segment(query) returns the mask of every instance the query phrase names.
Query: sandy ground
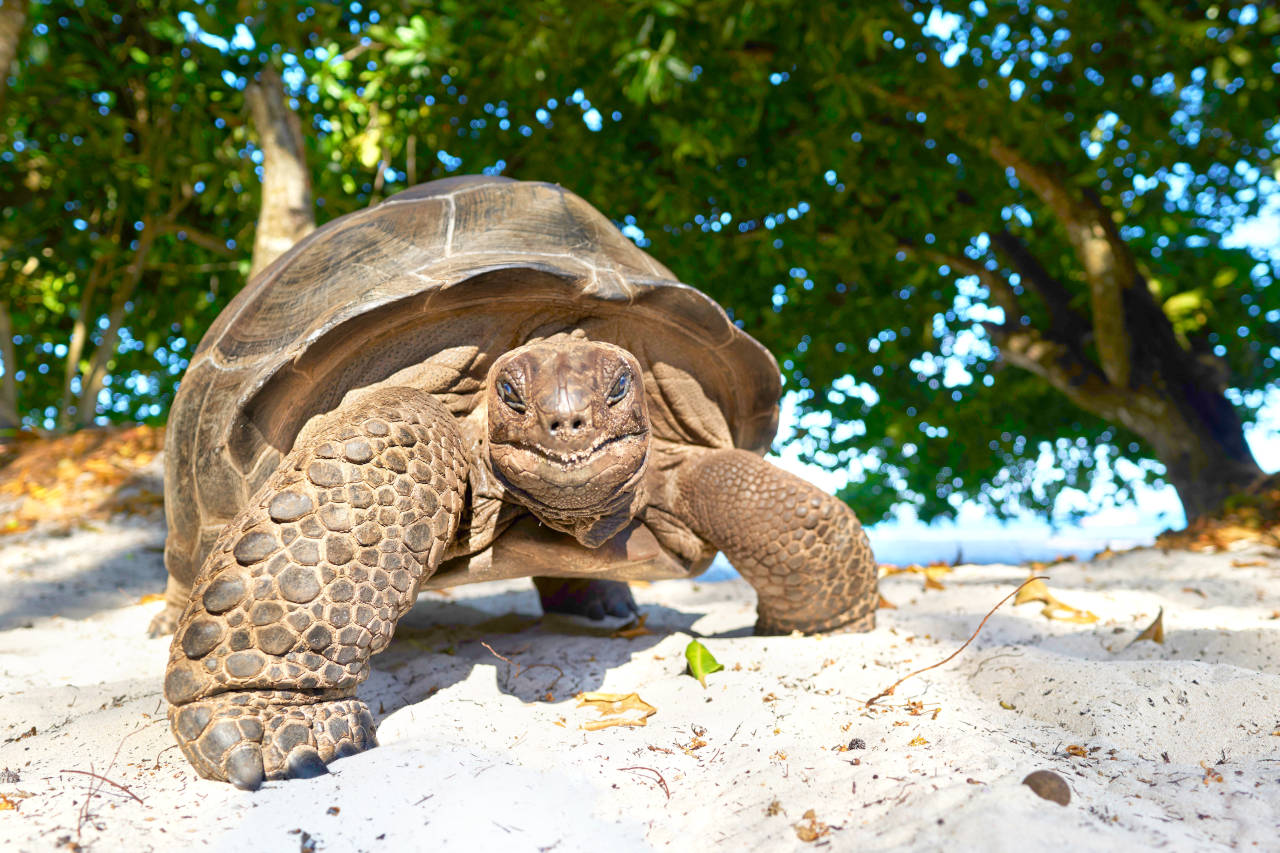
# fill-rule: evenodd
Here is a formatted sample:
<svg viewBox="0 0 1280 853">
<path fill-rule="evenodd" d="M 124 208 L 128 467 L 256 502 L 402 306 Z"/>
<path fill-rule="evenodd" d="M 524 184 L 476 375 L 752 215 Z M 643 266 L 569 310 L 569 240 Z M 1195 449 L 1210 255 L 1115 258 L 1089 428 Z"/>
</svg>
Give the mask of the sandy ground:
<svg viewBox="0 0 1280 853">
<path fill-rule="evenodd" d="M 1028 575 L 1020 566 L 962 566 L 937 578 L 943 588 L 925 589 L 919 573 L 886 577 L 881 591 L 898 609 L 882 610 L 874 633 L 850 636 L 753 638 L 754 595 L 743 582 L 664 582 L 636 588 L 651 634 L 624 639 L 566 620 L 542 619 L 527 581 L 424 595 L 359 693 L 376 713 L 381 748 L 334 763 L 331 776 L 266 785 L 255 794 L 199 779 L 173 745 L 158 688 L 169 641 L 144 636 L 157 603 L 140 599 L 163 588 L 161 524 L 121 518 L 54 535 L 36 532 L 0 539 L 0 849 L 185 850 L 611 850 L 990 850 L 1275 849 L 1280 832 L 1280 553 L 1255 546 L 1217 556 L 1144 550 L 1045 569 L 1053 595 L 1100 618 L 1092 625 L 1049 620 L 1039 604 L 1005 605 L 957 660 L 908 681 L 870 710 L 864 701 L 912 670 L 940 660 L 960 646 L 988 610 Z M 583 730 L 597 713 L 573 700 L 580 691 L 632 692 L 657 709 L 644 727 Z M 725 666 L 702 687 L 686 673 L 684 649 L 697 636 Z M 1057 772 L 1072 792 L 1066 807 L 1037 797 L 1021 780 L 1041 769 Z M 1133 641 L 1163 607 L 1164 642 Z"/>
</svg>

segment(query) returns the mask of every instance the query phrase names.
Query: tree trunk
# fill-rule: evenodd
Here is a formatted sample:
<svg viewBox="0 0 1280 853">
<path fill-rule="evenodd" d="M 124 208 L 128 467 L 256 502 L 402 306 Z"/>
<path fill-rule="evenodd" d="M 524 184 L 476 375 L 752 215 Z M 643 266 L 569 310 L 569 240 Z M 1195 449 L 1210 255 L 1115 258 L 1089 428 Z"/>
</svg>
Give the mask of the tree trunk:
<svg viewBox="0 0 1280 853">
<path fill-rule="evenodd" d="M 1245 440 L 1242 424 L 1216 371 L 1180 344 L 1169 321 L 1154 297 L 1131 249 L 1121 237 L 1113 217 L 1096 193 L 1074 187 L 1052 168 L 1032 163 L 999 140 L 991 140 L 987 151 L 997 163 L 1016 172 L 1020 180 L 1043 201 L 1067 233 L 1091 295 L 1088 319 L 1073 312 L 1063 286 L 1048 274 L 1026 245 L 1009 233 L 993 237 L 993 243 L 1020 273 L 1029 291 L 1037 295 L 1052 317 L 1047 330 L 1021 328 L 1021 317 L 1008 317 L 1006 325 L 992 328 L 1004 360 L 1039 375 L 1083 409 L 1139 434 L 1166 468 L 1166 479 L 1176 489 L 1189 521 L 1217 509 L 1230 495 L 1246 490 L 1264 476 Z M 997 289 L 1011 289 L 1003 277 L 992 273 Z M 1097 354 L 1096 362 L 1089 354 L 1088 338 Z"/>
<path fill-rule="evenodd" d="M 25 30 L 27 6 L 27 0 L 5 0 L 0 7 L 0 108 L 3 107 L 9 74 L 16 55 L 21 38 Z"/>
<path fill-rule="evenodd" d="M 286 104 L 282 79 L 270 67 L 262 69 L 260 81 L 250 86 L 245 95 L 263 154 L 262 200 L 255 238 L 250 273 L 251 279 L 315 228 L 310 176 L 305 159 L 305 147 L 299 118 Z"/>
<path fill-rule="evenodd" d="M 96 294 L 101 269 L 95 269 L 90 275 L 81 296 L 79 311 L 74 322 L 72 335 L 69 340 L 63 386 L 63 392 L 59 410 L 60 426 L 64 431 L 72 426 L 72 418 L 70 410 L 73 394 L 73 380 L 79 372 L 79 365 L 88 336 L 88 329 L 92 311 L 93 298 Z"/>
<path fill-rule="evenodd" d="M 1189 521 L 1217 510 L 1228 497 L 1245 491 L 1266 476 L 1254 459 L 1244 439 L 1242 427 L 1233 407 L 1221 394 L 1208 394 L 1197 388 L 1187 388 L 1177 401 L 1179 413 L 1169 421 L 1153 425 L 1151 433 L 1143 436 L 1166 467 L 1165 479 L 1176 489 Z"/>
<path fill-rule="evenodd" d="M 126 271 L 125 278 L 113 297 L 108 316 L 108 324 L 101 341 L 94 351 L 88 370 L 82 376 L 81 389 L 77 402 L 74 422 L 77 428 L 91 425 L 96 414 L 97 397 L 105 385 L 105 380 L 119 340 L 119 333 L 129 302 L 143 276 L 147 259 L 158 233 L 158 227 L 150 219 L 144 219 L 143 229 L 132 261 Z"/>
<path fill-rule="evenodd" d="M 16 430 L 21 424 L 18 408 L 16 376 L 16 355 L 14 345 L 11 318 L 8 304 L 0 301 L 0 363 L 3 367 L 3 375 L 0 379 L 0 431 Z"/>
</svg>

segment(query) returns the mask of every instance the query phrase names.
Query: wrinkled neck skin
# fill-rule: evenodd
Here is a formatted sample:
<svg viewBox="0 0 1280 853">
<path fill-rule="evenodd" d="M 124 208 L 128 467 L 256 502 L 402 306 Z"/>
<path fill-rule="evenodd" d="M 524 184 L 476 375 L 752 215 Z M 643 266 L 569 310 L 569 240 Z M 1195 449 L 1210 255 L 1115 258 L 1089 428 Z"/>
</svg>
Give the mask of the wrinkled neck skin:
<svg viewBox="0 0 1280 853">
<path fill-rule="evenodd" d="M 632 354 L 617 346 L 588 340 L 578 331 L 531 343 L 502 355 L 490 369 L 484 393 L 486 422 L 482 458 L 512 500 L 525 506 L 546 525 L 571 535 L 589 549 L 598 547 L 628 525 L 647 500 L 644 484 L 650 456 L 650 430 L 640 366 Z"/>
</svg>

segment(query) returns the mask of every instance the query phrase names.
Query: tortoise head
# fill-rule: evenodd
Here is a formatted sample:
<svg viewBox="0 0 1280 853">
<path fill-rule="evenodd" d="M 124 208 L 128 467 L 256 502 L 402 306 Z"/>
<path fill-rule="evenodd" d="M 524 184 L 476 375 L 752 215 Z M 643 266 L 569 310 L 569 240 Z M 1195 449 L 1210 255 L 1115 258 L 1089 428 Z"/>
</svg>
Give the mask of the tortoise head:
<svg viewBox="0 0 1280 853">
<path fill-rule="evenodd" d="M 500 482 L 520 501 L 546 522 L 578 537 L 583 543 L 595 548 L 630 520 L 632 506 L 636 505 L 648 458 L 650 431 L 640 364 L 632 354 L 615 345 L 588 340 L 578 333 L 556 336 L 519 347 L 498 358 L 489 371 L 485 390 L 489 465 Z"/>
</svg>

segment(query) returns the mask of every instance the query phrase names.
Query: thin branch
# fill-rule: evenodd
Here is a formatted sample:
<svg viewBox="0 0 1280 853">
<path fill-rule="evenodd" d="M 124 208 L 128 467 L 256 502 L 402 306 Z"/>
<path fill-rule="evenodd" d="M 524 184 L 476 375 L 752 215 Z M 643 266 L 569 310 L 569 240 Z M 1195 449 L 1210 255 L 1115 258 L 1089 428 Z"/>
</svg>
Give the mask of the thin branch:
<svg viewBox="0 0 1280 853">
<path fill-rule="evenodd" d="M 200 247 L 228 257 L 239 257 L 240 253 L 226 245 L 226 241 L 206 232 L 178 222 L 166 222 L 158 226 L 158 234 L 177 234 L 181 232 L 185 235 L 185 239 Z"/>
<path fill-rule="evenodd" d="M 65 773 L 71 773 L 84 775 L 92 777 L 92 778 L 111 785 L 124 792 L 140 804 L 144 804 L 144 800 L 125 786 L 95 772 L 70 769 L 63 769 L 58 772 Z"/>
<path fill-rule="evenodd" d="M 992 298 L 1004 311 L 1008 321 L 1016 325 L 1025 314 L 1017 294 L 1004 276 L 990 269 L 983 263 L 962 254 L 951 254 L 928 251 L 927 256 L 939 263 L 948 265 L 964 274 L 976 276 L 988 290 Z"/>
<path fill-rule="evenodd" d="M 620 772 L 625 771 L 633 772 L 642 771 L 653 773 L 662 789 L 667 799 L 670 800 L 670 791 L 665 779 L 661 773 L 653 768 L 637 766 L 631 767 L 618 768 Z"/>
<path fill-rule="evenodd" d="M 350 61 L 356 58 L 368 50 L 380 50 L 385 46 L 378 42 L 370 42 L 358 44 L 339 55 L 339 58 L 346 61 Z"/>
<path fill-rule="evenodd" d="M 1088 320 L 1071 307 L 1069 290 L 1050 273 L 1031 250 L 1027 243 L 1007 229 L 990 234 L 991 242 L 1008 260 L 1017 271 L 1027 289 L 1034 293 L 1044 306 L 1049 316 L 1051 334 L 1059 340 L 1076 342 L 1082 340 L 1089 330 Z"/>
<path fill-rule="evenodd" d="M 1047 577 L 1039 577 L 1033 576 L 1022 583 L 1013 591 L 1007 595 L 990 610 L 964 644 L 946 658 L 932 665 L 915 671 L 903 677 L 877 695 L 866 701 L 865 707 L 870 707 L 880 699 L 892 695 L 897 687 L 907 680 L 915 676 L 944 665 L 956 657 L 975 640 L 991 616 L 1005 603 L 1030 583 L 1037 580 L 1047 580 Z"/>
</svg>

